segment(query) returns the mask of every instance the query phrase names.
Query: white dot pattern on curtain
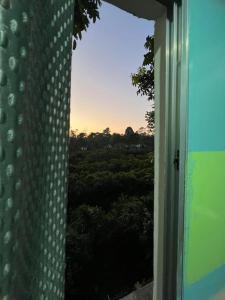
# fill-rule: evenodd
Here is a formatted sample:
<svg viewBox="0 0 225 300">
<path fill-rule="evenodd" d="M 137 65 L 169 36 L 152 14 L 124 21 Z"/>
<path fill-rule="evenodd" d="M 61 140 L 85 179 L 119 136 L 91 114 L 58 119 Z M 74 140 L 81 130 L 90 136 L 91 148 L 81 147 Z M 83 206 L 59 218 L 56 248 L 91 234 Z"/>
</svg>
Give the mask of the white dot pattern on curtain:
<svg viewBox="0 0 225 300">
<path fill-rule="evenodd" d="M 69 126 L 69 112 L 71 69 L 71 53 L 74 0 L 0 0 L 0 299 L 7 300 L 30 300 L 34 299 L 55 300 L 64 298 L 65 240 L 65 228 L 67 193 L 68 146 Z"/>
</svg>

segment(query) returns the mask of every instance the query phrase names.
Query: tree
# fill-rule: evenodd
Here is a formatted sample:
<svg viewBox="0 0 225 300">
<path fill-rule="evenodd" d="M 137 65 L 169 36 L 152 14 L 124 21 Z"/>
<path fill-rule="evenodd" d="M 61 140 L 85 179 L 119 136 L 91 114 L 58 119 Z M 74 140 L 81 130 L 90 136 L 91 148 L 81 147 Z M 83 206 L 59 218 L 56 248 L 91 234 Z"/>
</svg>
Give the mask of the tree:
<svg viewBox="0 0 225 300">
<path fill-rule="evenodd" d="M 132 127 L 127 127 L 125 131 L 125 135 L 127 136 L 131 136 L 134 135 L 134 129 L 133 131 Z"/>
<path fill-rule="evenodd" d="M 147 122 L 149 131 L 152 133 L 154 132 L 154 100 L 155 95 L 154 80 L 154 37 L 152 36 L 147 36 L 146 41 L 144 46 L 145 48 L 148 52 L 144 55 L 144 59 L 142 65 L 135 74 L 132 74 L 132 83 L 136 88 L 137 86 L 137 93 L 138 95 L 147 96 L 148 101 L 149 101 L 153 102 L 152 110 L 146 113 L 145 117 Z"/>
<path fill-rule="evenodd" d="M 76 138 L 78 134 L 78 129 L 73 130 L 73 128 L 70 132 L 70 136 L 73 138 Z"/>
<path fill-rule="evenodd" d="M 102 133 L 104 133 L 102 134 L 107 136 L 110 135 L 111 132 L 109 127 L 108 127 L 104 129 Z"/>
<path fill-rule="evenodd" d="M 153 216 L 154 212 L 153 205 L 154 173 L 153 148 L 151 144 L 152 136 L 134 133 L 130 136 L 118 134 L 105 135 L 99 132 L 88 134 L 76 132 L 69 137 L 73 144 L 70 148 L 69 175 L 68 204 L 66 249 L 66 300 L 74 299 L 85 300 L 106 300 L 108 295 L 112 299 L 123 290 L 131 291 L 137 281 L 141 281 L 152 278 L 153 264 Z M 145 147 L 134 151 L 133 144 L 142 143 Z M 112 150 L 104 147 L 112 142 Z M 88 151 L 80 150 L 87 144 Z M 127 131 L 133 132 L 131 128 Z M 116 145 L 123 145 L 121 148 Z"/>
<path fill-rule="evenodd" d="M 75 1 L 74 10 L 74 22 L 73 33 L 74 39 L 73 48 L 75 49 L 77 44 L 77 40 L 82 38 L 82 32 L 87 30 L 89 26 L 91 21 L 95 23 L 97 19 L 100 19 L 99 12 L 98 10 L 101 5 L 101 0 L 77 0 Z"/>
<path fill-rule="evenodd" d="M 150 132 L 153 133 L 154 133 L 155 125 L 155 114 L 154 107 L 153 105 L 153 110 L 146 112 L 145 119 L 146 120 L 148 125 L 147 126 Z"/>
<path fill-rule="evenodd" d="M 83 132 L 82 132 L 78 134 L 77 137 L 78 139 L 82 140 L 86 138 L 87 136 L 87 134 Z"/>
<path fill-rule="evenodd" d="M 144 127 L 140 127 L 136 132 L 138 135 L 145 136 L 147 135 L 146 128 Z"/>
</svg>

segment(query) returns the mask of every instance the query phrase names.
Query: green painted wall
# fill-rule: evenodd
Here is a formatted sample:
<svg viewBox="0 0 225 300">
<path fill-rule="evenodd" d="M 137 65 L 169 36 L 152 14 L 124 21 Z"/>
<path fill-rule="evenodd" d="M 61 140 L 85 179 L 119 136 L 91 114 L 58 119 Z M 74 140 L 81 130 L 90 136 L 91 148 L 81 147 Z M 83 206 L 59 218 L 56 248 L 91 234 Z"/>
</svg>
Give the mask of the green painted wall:
<svg viewBox="0 0 225 300">
<path fill-rule="evenodd" d="M 188 114 L 188 150 L 186 170 L 185 229 L 184 262 L 183 300 L 192 300 L 225 299 L 225 254 L 225 33 L 225 2 L 220 0 L 188 0 L 189 62 Z"/>
</svg>

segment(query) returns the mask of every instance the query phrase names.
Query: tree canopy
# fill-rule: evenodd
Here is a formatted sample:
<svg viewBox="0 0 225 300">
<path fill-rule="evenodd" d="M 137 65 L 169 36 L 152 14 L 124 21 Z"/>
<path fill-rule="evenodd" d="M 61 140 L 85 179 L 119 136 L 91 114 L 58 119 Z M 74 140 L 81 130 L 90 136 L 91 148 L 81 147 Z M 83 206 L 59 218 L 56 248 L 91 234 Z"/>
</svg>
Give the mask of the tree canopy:
<svg viewBox="0 0 225 300">
<path fill-rule="evenodd" d="M 147 51 L 148 52 L 144 55 L 144 59 L 143 62 L 141 66 L 135 74 L 132 74 L 132 83 L 136 88 L 137 86 L 137 93 L 138 95 L 147 96 L 147 100 L 154 102 L 155 95 L 154 80 L 154 37 L 152 36 L 147 36 L 146 41 L 144 46 Z M 145 117 L 148 124 L 148 129 L 149 127 L 150 132 L 154 133 L 154 104 L 153 106 L 153 110 L 147 112 Z"/>
<path fill-rule="evenodd" d="M 99 8 L 101 5 L 101 0 L 77 0 L 75 1 L 74 10 L 74 22 L 73 33 L 74 39 L 73 48 L 75 49 L 77 44 L 77 40 L 82 38 L 82 32 L 87 30 L 91 22 L 95 23 L 99 18 L 100 20 L 99 12 Z"/>
<path fill-rule="evenodd" d="M 154 87 L 154 37 L 152 36 L 147 36 L 146 41 L 144 45 L 145 48 L 148 52 L 144 55 L 144 59 L 141 67 L 139 68 L 137 73 L 133 74 L 132 75 L 132 82 L 134 86 L 138 88 L 137 93 L 138 94 L 142 95 L 147 96 L 148 100 L 150 101 L 154 101 L 155 92 Z"/>
<path fill-rule="evenodd" d="M 119 299 L 133 290 L 136 283 L 150 281 L 153 276 L 153 219 L 154 211 L 153 207 L 154 175 L 154 159 L 153 148 L 154 136 L 146 135 L 143 128 L 139 134 L 129 127 L 132 131 L 132 135 L 111 134 L 108 127 L 101 133 L 82 134 L 74 132 L 70 139 L 69 181 L 68 196 L 67 234 L 66 251 L 66 299 L 92 300 Z"/>
</svg>

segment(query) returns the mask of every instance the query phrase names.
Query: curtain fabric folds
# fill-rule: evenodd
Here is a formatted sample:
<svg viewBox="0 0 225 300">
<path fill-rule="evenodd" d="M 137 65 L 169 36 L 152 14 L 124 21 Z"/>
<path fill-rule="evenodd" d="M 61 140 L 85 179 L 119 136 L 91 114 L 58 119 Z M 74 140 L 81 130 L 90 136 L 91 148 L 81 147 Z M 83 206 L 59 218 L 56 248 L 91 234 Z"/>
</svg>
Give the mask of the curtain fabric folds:
<svg viewBox="0 0 225 300">
<path fill-rule="evenodd" d="M 73 13 L 73 0 L 0 0 L 0 299 L 8 300 L 55 299 L 64 299 L 64 270 L 65 266 L 64 257 L 67 186 L 70 82 L 71 78 L 71 56 Z"/>
</svg>

